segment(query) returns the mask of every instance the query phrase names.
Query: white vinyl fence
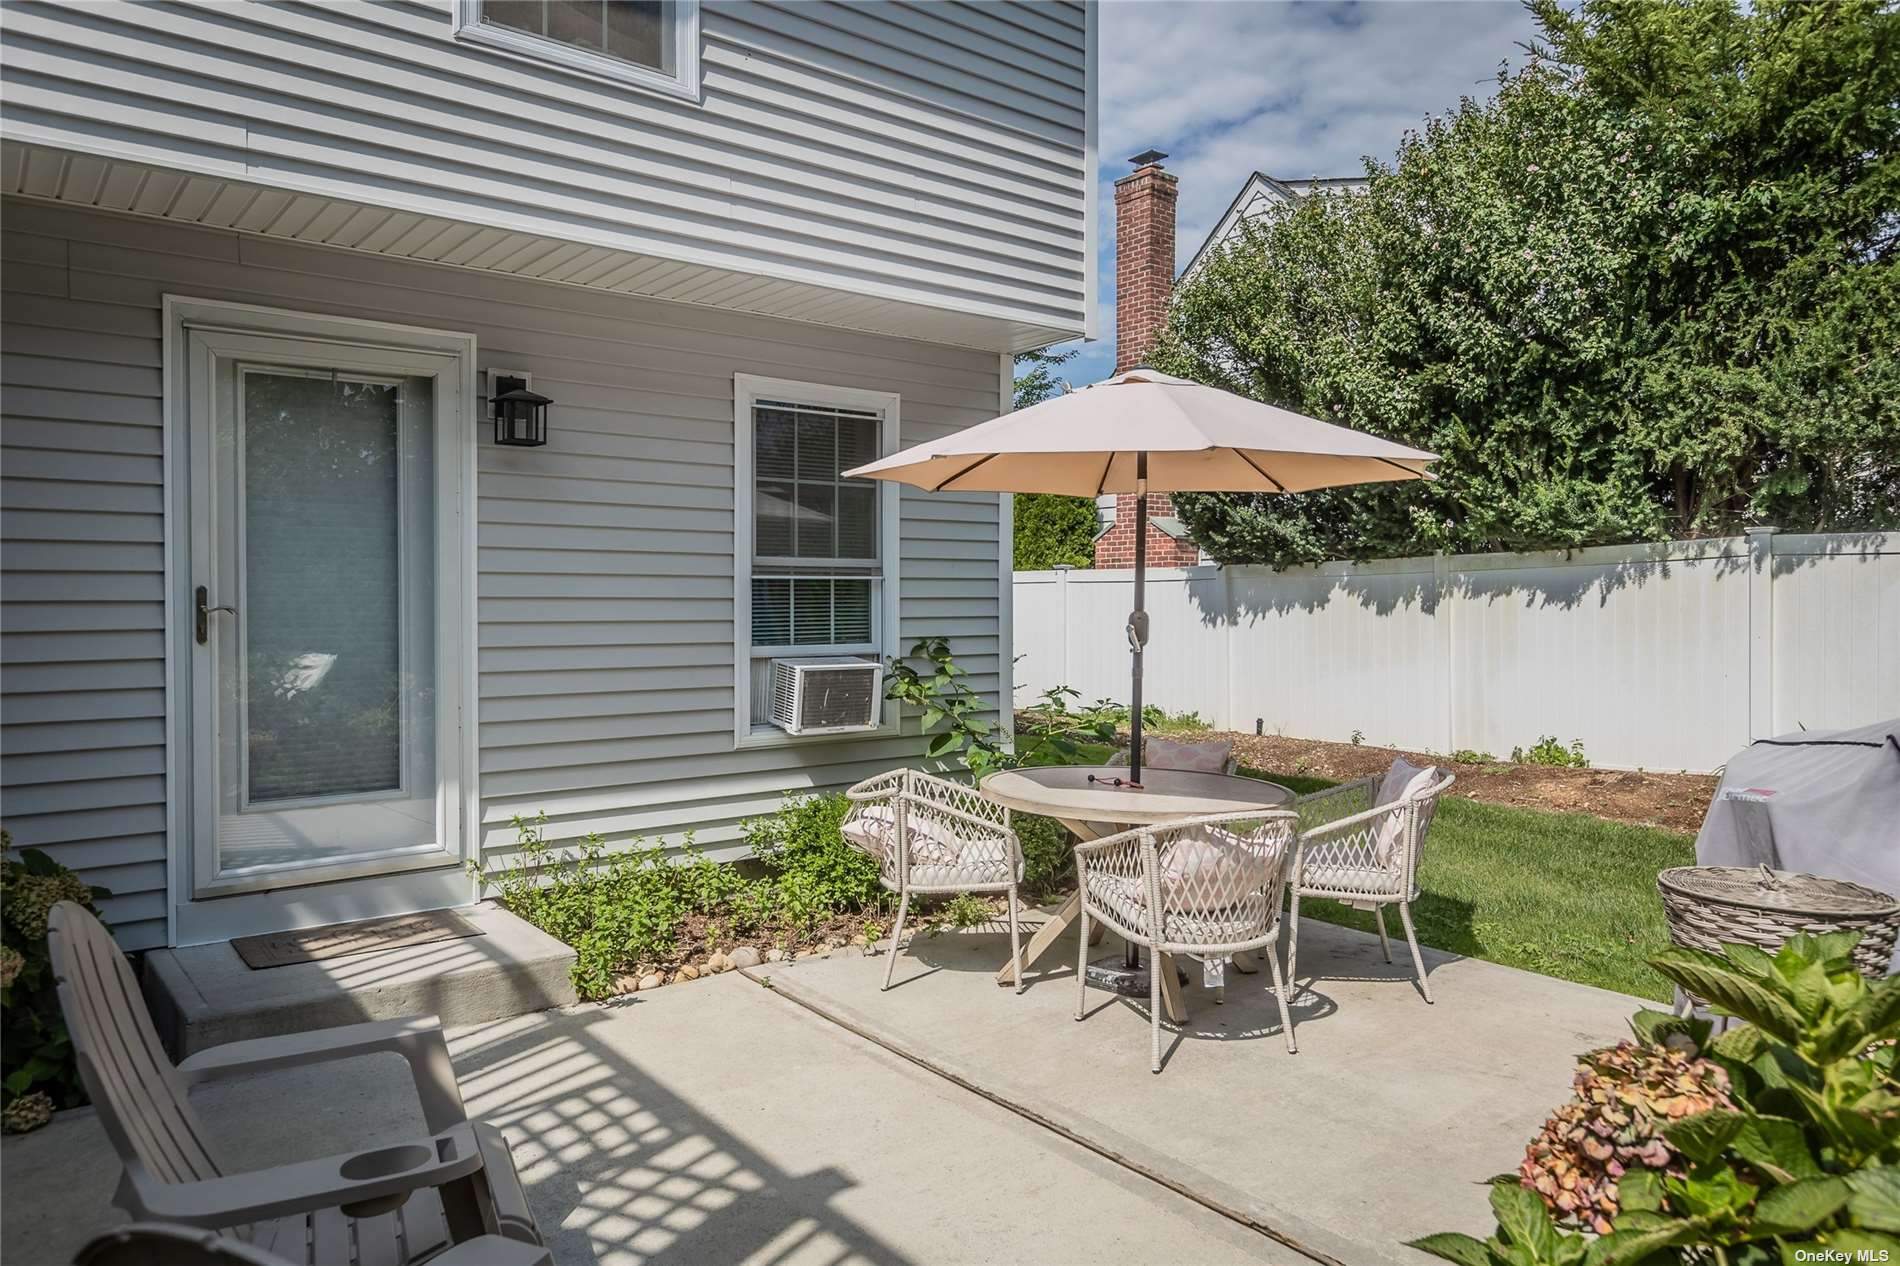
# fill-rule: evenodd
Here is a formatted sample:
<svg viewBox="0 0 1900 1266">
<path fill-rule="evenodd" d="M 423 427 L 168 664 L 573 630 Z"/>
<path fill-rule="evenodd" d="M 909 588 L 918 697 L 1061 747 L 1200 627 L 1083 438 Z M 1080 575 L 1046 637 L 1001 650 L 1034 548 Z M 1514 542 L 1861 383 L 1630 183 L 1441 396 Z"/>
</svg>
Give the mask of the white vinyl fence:
<svg viewBox="0 0 1900 1266">
<path fill-rule="evenodd" d="M 1203 567 L 1149 572 L 1146 598 L 1152 624 L 1146 664 L 1145 699 L 1171 711 L 1195 711 L 1215 727 L 1348 742 L 1357 731 L 1367 743 L 1446 753 L 1468 748 L 1502 757 L 1547 735 L 1581 741 L 1592 764 L 1613 768 L 1714 770 L 1750 740 L 1792 730 L 1840 728 L 1900 716 L 1900 537 L 1869 534 L 1796 535 L 1760 530 L 1743 537 L 1527 554 L 1444 556 L 1289 569 Z M 1130 571 L 1018 571 L 1014 583 L 1015 699 L 1023 707 L 1052 685 L 1073 686 L 1087 701 L 1128 698 L 1129 656 L 1123 626 L 1133 598 Z"/>
</svg>

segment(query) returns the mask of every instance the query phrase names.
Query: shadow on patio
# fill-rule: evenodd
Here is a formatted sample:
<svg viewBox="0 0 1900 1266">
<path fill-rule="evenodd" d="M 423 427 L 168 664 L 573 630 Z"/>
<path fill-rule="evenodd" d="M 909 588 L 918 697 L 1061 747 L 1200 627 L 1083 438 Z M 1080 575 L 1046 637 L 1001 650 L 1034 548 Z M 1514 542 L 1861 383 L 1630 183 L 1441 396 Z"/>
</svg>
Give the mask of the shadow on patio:
<svg viewBox="0 0 1900 1266">
<path fill-rule="evenodd" d="M 456 1034 L 453 1051 L 470 1113 L 502 1127 L 508 1135 L 538 1219 L 561 1264 L 606 1262 L 626 1253 L 649 1266 L 713 1262 L 906 1263 L 903 1252 L 834 1207 L 835 1199 L 858 1184 L 834 1165 L 790 1173 L 627 1058 L 612 1038 L 633 1012 L 657 1009 L 631 997 L 613 1006 L 476 1027 Z"/>
</svg>

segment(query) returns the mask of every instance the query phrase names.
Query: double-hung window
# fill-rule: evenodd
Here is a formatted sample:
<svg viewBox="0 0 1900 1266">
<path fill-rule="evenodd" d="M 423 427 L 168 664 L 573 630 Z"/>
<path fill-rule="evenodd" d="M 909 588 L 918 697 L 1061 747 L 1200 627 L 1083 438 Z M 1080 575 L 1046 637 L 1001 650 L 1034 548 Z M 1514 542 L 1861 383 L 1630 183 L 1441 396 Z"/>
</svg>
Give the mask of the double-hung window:
<svg viewBox="0 0 1900 1266">
<path fill-rule="evenodd" d="M 456 36 L 528 57 L 676 95 L 697 98 L 699 90 L 698 57 L 699 0 L 456 0 Z"/>
<path fill-rule="evenodd" d="M 891 485 L 844 477 L 844 472 L 896 449 L 899 398 L 893 394 L 741 376 L 735 380 L 738 484 L 735 488 L 737 642 L 740 707 L 735 719 L 740 740 L 779 734 L 768 725 L 770 662 L 774 657 L 848 655 L 879 658 L 893 645 L 896 604 L 897 490 Z"/>
</svg>

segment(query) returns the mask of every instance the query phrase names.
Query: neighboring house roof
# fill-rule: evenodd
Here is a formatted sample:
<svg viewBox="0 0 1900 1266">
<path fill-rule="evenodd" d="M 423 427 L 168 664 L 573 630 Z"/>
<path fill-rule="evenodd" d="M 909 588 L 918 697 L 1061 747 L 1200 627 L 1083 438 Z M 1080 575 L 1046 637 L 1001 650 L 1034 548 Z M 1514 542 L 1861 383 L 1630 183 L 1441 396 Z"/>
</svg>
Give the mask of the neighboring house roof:
<svg viewBox="0 0 1900 1266">
<path fill-rule="evenodd" d="M 1216 244 L 1222 243 L 1238 233 L 1242 222 L 1260 215 L 1280 204 L 1297 200 L 1315 192 L 1357 192 L 1364 189 L 1368 182 L 1364 176 L 1340 177 L 1321 177 L 1281 180 L 1257 171 L 1250 175 L 1220 219 L 1179 275 L 1183 279 L 1195 270 Z"/>
</svg>

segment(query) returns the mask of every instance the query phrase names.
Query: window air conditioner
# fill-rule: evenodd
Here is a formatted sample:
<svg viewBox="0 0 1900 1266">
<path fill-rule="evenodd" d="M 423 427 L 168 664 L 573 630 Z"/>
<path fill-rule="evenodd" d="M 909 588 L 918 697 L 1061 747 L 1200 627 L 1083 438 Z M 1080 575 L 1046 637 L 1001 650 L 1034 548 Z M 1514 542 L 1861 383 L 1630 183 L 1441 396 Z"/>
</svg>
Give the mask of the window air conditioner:
<svg viewBox="0 0 1900 1266">
<path fill-rule="evenodd" d="M 792 735 L 813 735 L 872 730 L 878 726 L 882 705 L 882 664 L 876 660 L 848 657 L 773 659 L 771 663 L 774 724 Z"/>
</svg>

